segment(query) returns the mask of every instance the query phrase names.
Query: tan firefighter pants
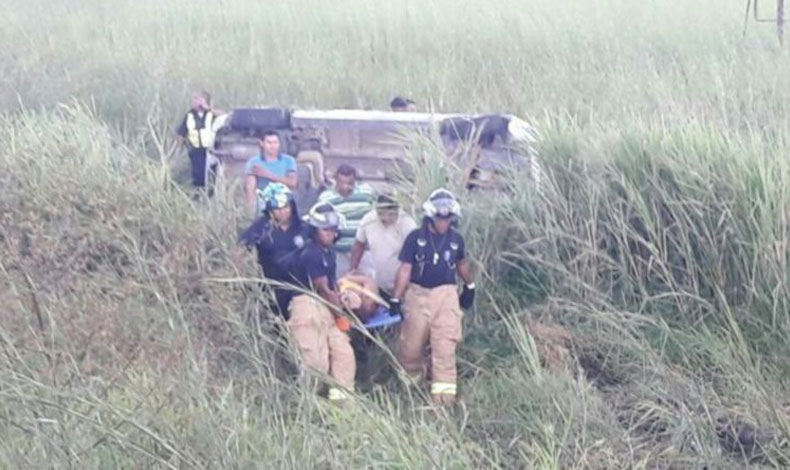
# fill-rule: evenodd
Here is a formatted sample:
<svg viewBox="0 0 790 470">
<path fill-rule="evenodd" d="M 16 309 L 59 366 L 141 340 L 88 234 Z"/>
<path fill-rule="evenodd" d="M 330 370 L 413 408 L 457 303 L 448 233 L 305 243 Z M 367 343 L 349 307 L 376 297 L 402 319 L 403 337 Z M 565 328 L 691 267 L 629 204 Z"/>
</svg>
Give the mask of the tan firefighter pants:
<svg viewBox="0 0 790 470">
<path fill-rule="evenodd" d="M 456 349 L 462 335 L 462 311 L 459 304 L 456 286 L 446 285 L 428 289 L 415 284 L 410 284 L 406 292 L 403 305 L 404 317 L 400 332 L 398 350 L 398 360 L 409 375 L 416 380 L 422 378 L 425 364 L 424 355 L 426 344 L 430 341 L 432 378 L 431 393 L 435 399 L 445 397 L 454 399 L 456 392 Z"/>
<path fill-rule="evenodd" d="M 294 339 L 297 344 L 305 365 L 309 368 L 323 374 L 327 374 L 333 378 L 339 387 L 331 387 L 329 391 L 329 399 L 341 399 L 349 397 L 344 390 L 353 390 L 356 364 L 353 350 L 350 344 L 350 337 L 337 328 L 334 317 L 326 305 L 320 301 L 308 295 L 298 295 L 293 298 L 290 305 L 290 318 L 287 323 Z"/>
</svg>

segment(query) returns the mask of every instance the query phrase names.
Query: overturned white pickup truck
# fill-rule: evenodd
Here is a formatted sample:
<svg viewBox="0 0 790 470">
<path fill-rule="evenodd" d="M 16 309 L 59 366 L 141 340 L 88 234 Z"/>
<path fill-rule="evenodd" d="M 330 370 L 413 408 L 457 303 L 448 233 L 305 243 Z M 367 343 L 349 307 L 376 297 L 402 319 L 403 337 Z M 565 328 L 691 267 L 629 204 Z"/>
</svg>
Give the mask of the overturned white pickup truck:
<svg viewBox="0 0 790 470">
<path fill-rule="evenodd" d="M 339 165 L 345 163 L 357 168 L 360 180 L 379 188 L 391 185 L 410 170 L 405 161 L 410 135 L 425 135 L 440 139 L 449 158 L 464 154 L 470 185 L 484 186 L 495 181 L 497 173 L 506 170 L 526 171 L 533 184 L 539 184 L 540 170 L 537 160 L 537 131 L 523 120 L 511 115 L 499 114 L 479 115 L 445 114 L 356 110 L 294 110 L 283 108 L 236 108 L 226 117 L 217 132 L 212 153 L 221 161 L 225 177 L 242 176 L 247 160 L 259 153 L 258 140 L 267 129 L 277 131 L 281 138 L 283 152 L 293 155 L 297 160 L 299 186 L 296 199 L 301 207 L 309 207 L 328 183 Z"/>
</svg>

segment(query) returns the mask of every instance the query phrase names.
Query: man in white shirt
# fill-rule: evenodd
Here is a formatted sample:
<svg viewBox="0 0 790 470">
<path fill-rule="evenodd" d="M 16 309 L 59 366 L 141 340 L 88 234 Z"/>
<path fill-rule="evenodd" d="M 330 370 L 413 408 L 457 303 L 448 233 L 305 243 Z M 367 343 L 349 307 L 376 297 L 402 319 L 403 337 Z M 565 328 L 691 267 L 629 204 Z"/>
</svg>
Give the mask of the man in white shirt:
<svg viewBox="0 0 790 470">
<path fill-rule="evenodd" d="M 358 269 L 365 250 L 369 250 L 373 269 L 374 278 L 380 288 L 386 292 L 392 292 L 396 274 L 400 266 L 398 256 L 405 239 L 417 226 L 413 218 L 404 212 L 400 207 L 395 198 L 389 195 L 379 195 L 376 201 L 375 208 L 363 217 L 357 230 L 355 240 L 351 250 L 350 265 L 352 272 Z"/>
</svg>

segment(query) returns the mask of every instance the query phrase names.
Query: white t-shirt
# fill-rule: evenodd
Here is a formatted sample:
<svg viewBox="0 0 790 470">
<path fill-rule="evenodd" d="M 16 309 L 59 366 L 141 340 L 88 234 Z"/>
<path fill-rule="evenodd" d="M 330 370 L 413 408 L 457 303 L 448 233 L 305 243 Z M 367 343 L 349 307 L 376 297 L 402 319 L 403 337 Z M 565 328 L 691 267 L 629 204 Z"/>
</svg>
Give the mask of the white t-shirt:
<svg viewBox="0 0 790 470">
<path fill-rule="evenodd" d="M 379 219 L 376 210 L 372 210 L 362 218 L 356 233 L 356 240 L 366 245 L 372 257 L 372 262 L 375 273 L 375 280 L 381 288 L 391 291 L 394 286 L 395 277 L 401 263 L 398 258 L 402 245 L 408 234 L 417 228 L 415 221 L 407 214 L 401 210 L 397 219 L 392 225 L 384 226 Z"/>
</svg>

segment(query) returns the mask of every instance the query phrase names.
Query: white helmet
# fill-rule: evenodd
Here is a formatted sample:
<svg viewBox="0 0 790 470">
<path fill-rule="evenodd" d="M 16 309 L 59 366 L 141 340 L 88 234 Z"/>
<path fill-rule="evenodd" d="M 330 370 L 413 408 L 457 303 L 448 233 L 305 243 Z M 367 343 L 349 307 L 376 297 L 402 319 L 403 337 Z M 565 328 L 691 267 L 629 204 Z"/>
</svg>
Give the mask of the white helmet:
<svg viewBox="0 0 790 470">
<path fill-rule="evenodd" d="M 461 208 L 454 195 L 448 190 L 444 188 L 439 188 L 432 192 L 428 199 L 422 206 L 424 212 L 427 217 L 432 218 L 441 217 L 439 218 L 461 217 Z"/>
<path fill-rule="evenodd" d="M 342 216 L 337 212 L 332 204 L 328 203 L 318 203 L 310 210 L 306 218 L 307 223 L 312 226 L 319 229 L 338 229 L 344 226 L 344 221 Z"/>
</svg>

